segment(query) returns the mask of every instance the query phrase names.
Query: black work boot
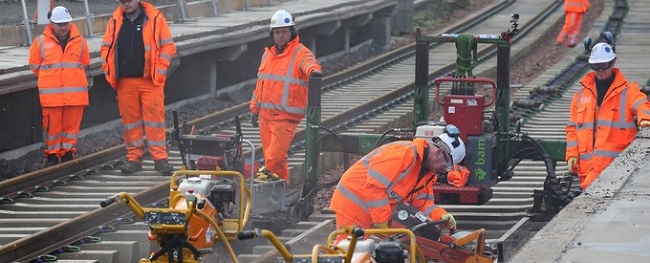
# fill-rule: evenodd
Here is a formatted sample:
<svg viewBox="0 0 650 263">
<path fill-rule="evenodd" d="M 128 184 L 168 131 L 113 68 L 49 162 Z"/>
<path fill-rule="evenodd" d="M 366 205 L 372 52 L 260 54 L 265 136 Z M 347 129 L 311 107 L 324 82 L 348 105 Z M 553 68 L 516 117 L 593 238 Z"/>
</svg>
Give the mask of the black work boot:
<svg viewBox="0 0 650 263">
<path fill-rule="evenodd" d="M 73 153 L 71 152 L 67 152 L 59 159 L 61 159 L 61 163 L 63 163 L 71 160 L 75 157 L 73 157 Z"/>
<path fill-rule="evenodd" d="M 142 171 L 142 166 L 141 162 L 131 161 L 127 161 L 120 169 L 122 173 L 129 174 L 134 173 L 132 172 Z"/>
<path fill-rule="evenodd" d="M 57 155 L 55 154 L 48 154 L 47 157 L 45 165 L 45 167 L 49 167 L 55 165 L 57 165 L 59 163 L 59 159 Z"/>
<path fill-rule="evenodd" d="M 163 175 L 167 175 L 172 173 L 174 168 L 173 167 L 171 164 L 169 164 L 167 159 L 164 159 L 160 160 L 155 160 L 154 163 L 154 170 L 159 172 L 163 174 Z"/>
</svg>

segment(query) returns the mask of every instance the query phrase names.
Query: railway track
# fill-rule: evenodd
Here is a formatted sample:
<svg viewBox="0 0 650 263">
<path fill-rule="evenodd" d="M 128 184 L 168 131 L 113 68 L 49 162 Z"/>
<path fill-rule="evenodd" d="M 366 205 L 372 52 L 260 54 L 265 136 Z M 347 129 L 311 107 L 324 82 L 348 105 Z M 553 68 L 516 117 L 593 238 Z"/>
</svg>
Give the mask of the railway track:
<svg viewBox="0 0 650 263">
<path fill-rule="evenodd" d="M 149 249 L 142 246 L 128 246 L 123 243 L 146 243 L 146 225 L 132 222 L 127 207 L 114 205 L 100 210 L 98 204 L 107 197 L 121 191 L 136 193 L 135 198 L 142 204 L 153 204 L 167 198 L 168 178 L 158 176 L 153 172 L 143 172 L 133 176 L 121 176 L 115 166 L 120 164 L 122 155 L 121 147 L 111 149 L 68 163 L 36 172 L 23 177 L 0 182 L 0 196 L 2 196 L 0 238 L 0 261 L 5 262 L 29 260 L 62 248 L 76 249 L 68 246 L 89 235 L 101 236 L 103 241 L 97 244 L 114 242 L 125 248 L 118 256 L 107 252 L 103 262 L 127 262 L 139 257 Z M 412 102 L 414 58 L 411 45 L 389 53 L 359 66 L 324 79 L 322 126 L 345 132 L 379 132 L 393 126 L 406 126 L 413 107 Z M 483 206 L 453 205 L 445 206 L 457 217 L 459 224 L 466 229 L 486 228 L 492 240 L 500 237 L 526 214 L 532 203 L 532 189 L 541 189 L 546 174 L 544 166 L 534 162 L 523 162 L 517 169 L 515 178 L 498 184 L 493 188 L 494 197 Z M 567 118 L 565 101 L 557 100 L 559 104 L 546 107 L 543 113 L 535 114 L 535 109 L 522 112 L 527 121 L 523 129 L 535 138 L 556 138 L 563 135 L 563 126 Z M 496 33 L 504 31 L 508 25 L 504 16 L 523 8 L 517 5 L 530 5 L 530 1 L 501 1 L 482 14 L 468 19 L 475 22 L 463 28 L 451 28 L 450 33 L 458 31 Z M 201 129 L 234 129 L 231 120 L 237 115 L 245 119 L 249 116 L 247 103 L 189 122 Z M 453 68 L 455 49 L 450 43 L 431 47 L 430 61 L 434 61 L 430 79 L 449 73 Z M 514 41 L 525 47 L 531 37 L 527 32 L 540 25 L 559 6 L 559 4 L 538 4 L 535 13 L 519 15 L 534 18 L 522 23 L 521 32 Z M 304 122 L 300 125 L 290 159 L 293 174 L 299 173 L 303 166 Z M 474 72 L 489 72 L 495 64 L 490 48 L 480 48 L 483 63 Z M 245 138 L 259 146 L 257 130 L 244 121 L 242 129 Z M 550 84 L 569 87 L 574 79 L 549 79 Z M 176 167 L 180 166 L 180 154 L 172 150 L 170 160 Z M 514 46 L 512 56 L 524 56 L 525 51 Z M 152 170 L 153 162 L 145 162 L 145 170 Z M 526 97 L 523 89 L 512 98 Z M 541 126 L 550 127 L 548 134 L 542 133 Z M 63 253 L 58 256 L 63 259 L 75 253 Z M 324 169 L 340 164 L 336 162 L 324 165 Z M 104 245 L 109 250 L 116 248 Z M 484 25 L 497 25 L 490 28 Z"/>
</svg>

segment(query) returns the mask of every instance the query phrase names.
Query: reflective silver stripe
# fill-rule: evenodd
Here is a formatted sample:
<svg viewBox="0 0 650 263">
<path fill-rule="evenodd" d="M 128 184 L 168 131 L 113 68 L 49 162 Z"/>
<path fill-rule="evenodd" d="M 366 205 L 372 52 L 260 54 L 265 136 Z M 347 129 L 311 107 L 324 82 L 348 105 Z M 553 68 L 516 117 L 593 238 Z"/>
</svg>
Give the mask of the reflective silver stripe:
<svg viewBox="0 0 650 263">
<path fill-rule="evenodd" d="M 413 168 L 416 162 L 417 158 L 415 158 L 417 155 L 417 149 L 414 145 L 409 142 L 398 142 L 398 144 L 401 144 L 406 146 L 410 146 L 412 153 L 414 157 L 412 161 L 409 165 L 407 169 L 401 173 L 400 173 L 398 177 L 392 185 L 388 187 L 387 192 L 388 193 L 392 192 L 393 187 L 403 180 L 411 171 Z"/>
<path fill-rule="evenodd" d="M 173 38 L 164 38 L 166 39 L 161 39 L 160 42 L 160 46 L 167 45 L 165 44 L 173 43 Z"/>
<path fill-rule="evenodd" d="M 147 140 L 148 145 L 151 146 L 166 146 L 166 142 L 164 141 L 157 141 Z"/>
<path fill-rule="evenodd" d="M 576 127 L 577 126 L 575 122 L 571 121 L 570 120 L 567 124 L 567 126 L 571 126 Z"/>
<path fill-rule="evenodd" d="M 33 70 L 38 70 L 40 69 L 40 65 L 36 64 L 30 64 L 30 69 Z"/>
<path fill-rule="evenodd" d="M 80 62 L 63 62 L 61 63 L 45 64 L 41 64 L 40 67 L 41 70 L 46 70 L 64 68 L 82 68 L 84 67 L 82 63 Z"/>
<path fill-rule="evenodd" d="M 396 180 L 393 182 L 383 174 L 381 172 L 371 169 L 370 164 L 370 159 L 385 149 L 385 145 L 363 157 L 360 161 L 368 171 L 368 174 L 374 179 L 381 183 L 386 189 L 386 194 L 396 201 L 400 201 L 402 198 L 395 194 L 393 194 L 393 189 L 395 185 L 396 185 L 409 174 L 413 167 L 417 158 L 414 158 L 411 163 L 406 170 L 399 174 Z M 417 156 L 417 148 L 408 142 L 395 142 L 406 146 L 410 146 L 413 152 L 414 156 Z"/>
<path fill-rule="evenodd" d="M 150 51 L 151 47 L 150 45 L 145 45 L 145 51 Z"/>
<path fill-rule="evenodd" d="M 596 156 L 605 157 L 615 158 L 619 155 L 621 151 L 600 150 L 595 150 L 593 153 L 593 156 L 596 157 Z"/>
<path fill-rule="evenodd" d="M 62 132 L 61 135 L 61 137 L 68 139 L 77 139 L 78 135 L 76 134 L 69 133 L 65 132 Z"/>
<path fill-rule="evenodd" d="M 433 204 L 429 206 L 424 209 L 423 213 L 427 216 L 435 209 L 439 207 L 438 205 L 434 204 Z"/>
<path fill-rule="evenodd" d="M 80 87 L 73 87 L 53 88 L 39 88 L 39 94 L 43 95 L 48 94 L 62 94 L 80 92 L 85 92 L 89 89 L 88 88 L 87 86 L 84 86 Z"/>
<path fill-rule="evenodd" d="M 83 57 L 83 55 L 85 51 L 85 42 L 83 38 L 80 38 L 81 44 L 80 42 L 81 47 L 80 52 L 81 50 L 79 57 L 79 59 L 80 65 Z M 82 66 L 83 68 L 83 65 Z"/>
<path fill-rule="evenodd" d="M 627 93 L 628 89 L 624 89 L 620 94 L 619 105 L 619 121 L 621 122 L 625 120 L 626 120 L 627 112 L 628 111 L 627 104 Z M 635 124 L 633 123 L 632 123 L 633 125 Z M 632 126 L 635 127 L 637 126 Z"/>
<path fill-rule="evenodd" d="M 138 120 L 138 121 L 125 125 L 124 124 L 124 128 L 127 130 L 130 130 L 136 128 L 141 127 L 143 122 L 142 120 Z"/>
<path fill-rule="evenodd" d="M 303 87 L 303 88 L 307 88 L 308 82 L 305 82 L 297 78 L 292 77 L 294 68 L 290 65 L 294 65 L 296 57 L 299 52 L 303 47 L 302 45 L 297 47 L 291 56 L 289 67 L 287 71 L 284 75 L 279 75 L 263 73 L 264 74 L 258 74 L 258 78 L 263 80 L 267 80 L 278 81 L 283 83 L 283 88 L 281 100 L 280 104 L 277 104 L 265 102 L 259 104 L 258 108 L 274 109 L 296 114 L 306 114 L 306 107 L 290 107 L 288 104 L 290 85 L 293 84 L 297 84 Z M 267 56 L 266 52 L 264 55 Z"/>
<path fill-rule="evenodd" d="M 126 143 L 126 146 L 129 147 L 139 147 L 144 146 L 144 142 L 142 139 L 131 143 Z"/>
<path fill-rule="evenodd" d="M 615 128 L 626 129 L 631 128 L 636 129 L 636 125 L 633 121 L 629 122 L 625 121 L 615 122 L 603 120 L 597 120 L 598 124 L 598 127 L 609 128 Z"/>
<path fill-rule="evenodd" d="M 650 115 L 650 110 L 644 109 L 642 112 L 642 113 Z"/>
<path fill-rule="evenodd" d="M 579 146 L 578 145 L 577 141 L 573 140 L 571 141 L 567 141 L 566 146 L 568 148 L 575 147 Z"/>
<path fill-rule="evenodd" d="M 593 152 L 585 153 L 581 153 L 580 155 L 580 159 L 583 160 L 590 160 L 594 157 L 599 157 L 616 158 L 622 151 L 601 150 L 600 150 L 596 150 Z"/>
<path fill-rule="evenodd" d="M 364 210 L 367 213 L 369 213 L 369 209 L 364 201 L 355 194 L 346 188 L 340 182 L 337 186 L 337 189 L 341 194 Z"/>
<path fill-rule="evenodd" d="M 305 82 L 299 79 L 290 77 L 276 75 L 270 74 L 258 74 L 258 78 L 265 80 L 269 80 L 278 81 L 284 82 L 284 84 L 298 84 L 304 86 L 308 85 L 308 82 Z"/>
<path fill-rule="evenodd" d="M 577 130 L 593 129 L 594 127 L 594 123 L 588 122 L 590 123 L 583 123 L 582 125 L 578 125 L 576 129 Z"/>
<path fill-rule="evenodd" d="M 101 45 L 103 46 L 110 47 L 111 43 L 109 42 L 102 42 Z"/>
<path fill-rule="evenodd" d="M 60 138 L 60 134 L 54 135 L 54 136 L 47 134 L 46 135 L 48 141 L 57 140 Z"/>
<path fill-rule="evenodd" d="M 306 112 L 306 108 L 290 107 L 282 107 L 282 106 L 278 104 L 266 103 L 258 103 L 257 106 L 258 108 L 275 109 L 291 113 L 299 114 L 303 114 Z"/>
<path fill-rule="evenodd" d="M 70 149 L 74 147 L 74 145 L 70 143 L 62 143 L 61 148 L 68 149 Z"/>
<path fill-rule="evenodd" d="M 414 199 L 413 197 L 413 201 L 422 200 L 427 200 L 434 201 L 434 196 L 428 193 L 421 193 L 419 194 Z"/>
<path fill-rule="evenodd" d="M 160 56 L 161 59 L 166 59 L 167 61 L 171 61 L 171 56 L 165 53 L 161 53 Z"/>
<path fill-rule="evenodd" d="M 43 37 L 41 34 L 38 38 L 40 49 L 41 56 L 43 63 L 46 61 L 45 52 L 45 47 L 43 45 Z"/>
<path fill-rule="evenodd" d="M 58 149 L 62 148 L 61 147 L 60 144 L 57 144 L 53 146 L 47 146 L 47 150 L 52 151 Z"/>
<path fill-rule="evenodd" d="M 149 127 L 156 128 L 166 128 L 165 123 L 163 122 L 154 122 L 144 121 L 144 125 Z"/>
<path fill-rule="evenodd" d="M 369 163 L 372 158 L 383 150 L 384 147 L 379 148 L 381 149 L 376 150 L 365 156 L 360 160 L 363 165 L 365 166 L 368 171 L 368 175 L 377 181 L 382 184 L 382 186 L 387 188 L 390 186 L 391 182 L 388 178 L 385 177 L 382 173 L 371 168 Z"/>
<path fill-rule="evenodd" d="M 158 69 L 156 70 L 158 74 L 166 75 L 167 74 L 167 70 L 162 69 Z"/>
<path fill-rule="evenodd" d="M 642 98 L 638 100 L 633 104 L 632 109 L 632 110 L 636 112 L 639 106 L 646 102 L 647 100 L 647 98 Z"/>
</svg>

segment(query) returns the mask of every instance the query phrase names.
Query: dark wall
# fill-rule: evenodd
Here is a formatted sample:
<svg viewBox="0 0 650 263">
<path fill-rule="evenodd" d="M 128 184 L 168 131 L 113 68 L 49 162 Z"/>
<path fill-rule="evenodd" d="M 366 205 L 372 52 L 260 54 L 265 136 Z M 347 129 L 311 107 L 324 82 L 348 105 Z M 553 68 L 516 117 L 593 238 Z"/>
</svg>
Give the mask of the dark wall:
<svg viewBox="0 0 650 263">
<path fill-rule="evenodd" d="M 169 104 L 206 94 L 249 80 L 255 79 L 264 48 L 271 38 L 264 38 L 259 40 L 248 43 L 244 52 L 233 61 L 228 60 L 233 56 L 227 48 L 214 50 L 182 57 L 179 65 L 168 77 L 165 89 L 165 103 Z M 38 96 L 38 91 L 36 87 L 32 89 L 0 96 L 0 123 L 4 126 L 0 130 L 0 152 L 7 151 L 36 143 L 42 142 L 41 111 Z M 94 76 L 94 86 L 89 90 L 90 105 L 85 109 L 81 127 L 85 128 L 120 119 L 115 90 L 106 81 L 103 75 Z M 344 30 L 338 29 L 334 34 L 327 36 L 316 36 L 316 53 L 317 57 L 325 56 L 345 50 Z M 354 46 L 364 42 L 372 37 L 370 23 L 366 26 L 352 28 L 350 44 Z M 306 38 L 313 32 L 306 29 L 298 33 Z M 216 84 L 211 77 L 216 69 Z M 309 46 L 309 42 L 304 45 Z"/>
<path fill-rule="evenodd" d="M 0 128 L 0 152 L 9 150 L 42 141 L 42 137 L 41 110 L 37 90 L 22 91 L 0 96 L 0 124 L 2 128 Z"/>
</svg>

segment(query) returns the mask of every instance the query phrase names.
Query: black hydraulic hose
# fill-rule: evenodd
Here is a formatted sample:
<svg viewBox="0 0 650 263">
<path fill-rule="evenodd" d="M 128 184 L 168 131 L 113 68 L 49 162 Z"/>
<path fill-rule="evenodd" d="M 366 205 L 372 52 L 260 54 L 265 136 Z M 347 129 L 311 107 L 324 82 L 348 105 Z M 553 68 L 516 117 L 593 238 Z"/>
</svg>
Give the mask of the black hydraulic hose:
<svg viewBox="0 0 650 263">
<path fill-rule="evenodd" d="M 384 143 L 385 137 L 387 135 L 390 133 L 397 132 L 411 132 L 415 131 L 413 129 L 405 128 L 392 128 L 385 131 L 385 132 L 381 134 L 380 138 L 376 141 L 372 148 L 373 149 L 377 148 L 378 147 Z"/>
<path fill-rule="evenodd" d="M 319 190 L 337 185 L 341 178 L 339 177 L 331 182 L 327 182 L 322 184 L 318 184 L 318 180 L 316 178 L 315 182 L 312 182 L 308 185 L 313 185 L 313 188 L 309 189 L 307 193 L 303 193 L 298 201 L 300 204 L 304 204 L 308 202 Z M 319 129 L 326 131 L 331 134 L 326 136 L 334 136 L 338 140 L 340 145 L 343 147 L 344 159 L 344 171 L 349 168 L 349 155 L 347 151 L 344 146 L 343 142 L 339 135 L 330 129 L 326 127 L 318 126 L 314 126 Z M 320 136 L 311 150 L 315 157 L 318 153 L 319 146 L 325 136 Z M 308 152 L 311 149 L 307 149 Z"/>
<path fill-rule="evenodd" d="M 567 204 L 573 199 L 568 195 L 561 189 L 559 181 L 555 173 L 555 167 L 554 162 L 551 158 L 539 144 L 537 141 L 528 135 L 524 134 L 520 134 L 521 138 L 526 140 L 530 142 L 537 150 L 542 158 L 545 164 L 547 172 L 547 177 L 544 184 L 544 188 L 552 193 L 552 195 L 560 201 L 563 206 Z"/>
<path fill-rule="evenodd" d="M 341 146 L 342 148 L 343 155 L 344 171 L 348 170 L 350 165 L 349 162 L 349 154 L 344 145 L 343 141 L 337 133 L 330 129 L 326 127 L 318 126 L 318 129 L 321 129 L 326 131 L 331 134 L 329 135 L 335 137 Z M 340 177 L 339 176 L 336 180 L 322 184 L 319 188 L 319 190 L 323 188 L 331 187 L 335 185 L 340 181 Z M 315 145 L 315 148 L 316 149 L 312 150 L 317 152 L 318 147 L 317 147 L 322 141 L 325 136 L 320 136 Z"/>
</svg>

